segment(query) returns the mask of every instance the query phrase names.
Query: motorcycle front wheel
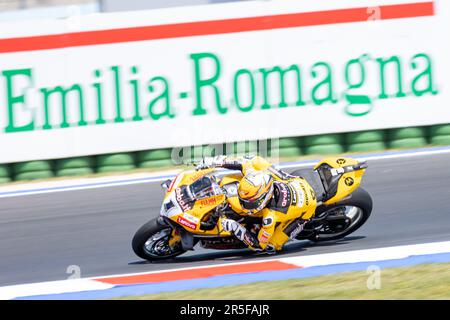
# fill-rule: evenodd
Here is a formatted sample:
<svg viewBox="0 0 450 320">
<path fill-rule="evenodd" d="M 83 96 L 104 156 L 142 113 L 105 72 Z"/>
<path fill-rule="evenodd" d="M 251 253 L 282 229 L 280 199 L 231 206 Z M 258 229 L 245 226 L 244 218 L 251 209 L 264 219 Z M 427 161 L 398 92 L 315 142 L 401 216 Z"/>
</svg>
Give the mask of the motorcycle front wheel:
<svg viewBox="0 0 450 320">
<path fill-rule="evenodd" d="M 172 233 L 172 229 L 167 226 L 159 224 L 157 218 L 154 218 L 143 225 L 135 234 L 132 240 L 132 247 L 135 254 L 141 258 L 149 261 L 153 261 L 167 259 L 175 257 L 185 252 L 181 247 L 181 243 L 174 245 L 174 247 L 170 247 L 168 243 Z"/>
</svg>

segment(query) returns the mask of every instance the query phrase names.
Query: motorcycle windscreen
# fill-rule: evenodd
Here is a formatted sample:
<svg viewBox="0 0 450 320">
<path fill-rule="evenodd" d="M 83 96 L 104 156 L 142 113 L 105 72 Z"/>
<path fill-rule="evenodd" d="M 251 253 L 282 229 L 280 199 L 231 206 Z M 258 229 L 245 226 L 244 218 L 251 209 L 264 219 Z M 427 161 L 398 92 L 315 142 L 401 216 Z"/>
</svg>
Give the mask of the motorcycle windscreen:
<svg viewBox="0 0 450 320">
<path fill-rule="evenodd" d="M 222 192 L 219 185 L 218 184 L 212 177 L 205 176 L 197 180 L 189 186 L 189 188 L 193 197 L 197 200 L 210 197 L 221 194 Z"/>
</svg>

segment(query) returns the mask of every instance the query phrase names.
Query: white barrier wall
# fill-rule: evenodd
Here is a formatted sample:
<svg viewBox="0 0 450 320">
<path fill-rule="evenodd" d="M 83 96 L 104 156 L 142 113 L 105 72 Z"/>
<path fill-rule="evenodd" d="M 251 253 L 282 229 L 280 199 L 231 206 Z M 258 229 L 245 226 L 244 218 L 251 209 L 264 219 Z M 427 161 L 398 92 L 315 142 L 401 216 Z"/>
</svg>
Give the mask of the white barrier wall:
<svg viewBox="0 0 450 320">
<path fill-rule="evenodd" d="M 446 1 L 415 1 L 393 0 L 363 1 L 300 1 L 261 1 L 76 17 L 65 20 L 0 23 L 0 142 L 2 163 L 179 146 L 281 137 L 446 123 L 450 123 L 450 61 L 450 45 L 445 36 L 450 28 L 450 3 Z"/>
</svg>

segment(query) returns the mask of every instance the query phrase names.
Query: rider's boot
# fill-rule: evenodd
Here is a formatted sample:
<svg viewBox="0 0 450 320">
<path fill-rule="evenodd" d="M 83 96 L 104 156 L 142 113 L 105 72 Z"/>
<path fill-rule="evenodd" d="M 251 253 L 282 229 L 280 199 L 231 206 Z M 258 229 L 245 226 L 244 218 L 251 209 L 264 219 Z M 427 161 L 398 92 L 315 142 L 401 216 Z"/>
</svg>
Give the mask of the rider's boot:
<svg viewBox="0 0 450 320">
<path fill-rule="evenodd" d="M 254 250 L 261 250 L 257 237 L 249 231 L 243 226 L 239 224 L 238 223 L 239 226 L 233 232 L 236 237 L 237 238 L 242 241 L 249 247 Z"/>
<path fill-rule="evenodd" d="M 239 226 L 234 233 L 236 237 L 242 241 L 251 249 L 255 251 L 259 251 L 259 252 L 272 255 L 277 253 L 276 249 L 272 244 L 268 243 L 264 249 L 260 247 L 260 245 L 256 235 L 255 235 L 246 229 L 246 228 L 239 224 L 240 228 Z"/>
<path fill-rule="evenodd" d="M 239 223 L 238 222 L 231 219 L 224 219 L 222 222 L 223 229 L 233 233 L 235 237 L 242 241 L 250 248 L 254 250 L 261 250 L 257 237 L 249 231 L 243 226 Z"/>
</svg>

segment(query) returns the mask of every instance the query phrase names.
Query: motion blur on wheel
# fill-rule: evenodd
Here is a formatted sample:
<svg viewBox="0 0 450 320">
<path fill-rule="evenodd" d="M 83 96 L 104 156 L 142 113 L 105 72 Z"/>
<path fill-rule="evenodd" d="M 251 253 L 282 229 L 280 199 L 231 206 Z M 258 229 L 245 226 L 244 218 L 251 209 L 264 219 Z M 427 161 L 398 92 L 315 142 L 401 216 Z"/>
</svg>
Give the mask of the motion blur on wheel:
<svg viewBox="0 0 450 320">
<path fill-rule="evenodd" d="M 257 215 L 253 216 L 238 214 L 233 209 L 233 200 L 230 196 L 243 176 L 234 172 L 220 176 L 215 169 L 205 169 L 200 171 L 191 170 L 180 173 L 172 180 L 165 181 L 162 186 L 166 191 L 159 216 L 147 222 L 136 232 L 132 241 L 132 248 L 139 257 L 151 261 L 172 258 L 190 250 L 198 243 L 204 248 L 213 249 L 239 249 L 247 246 L 232 234 L 222 228 L 221 219 L 234 219 L 256 234 L 262 227 L 262 218 Z M 325 158 L 312 169 L 295 170 L 291 175 L 304 180 L 311 188 L 311 199 L 317 202 L 315 214 L 305 225 L 300 228 L 298 218 L 278 224 L 270 241 L 274 246 L 282 248 L 285 243 L 296 240 L 310 240 L 316 242 L 340 239 L 354 232 L 367 221 L 372 211 L 372 199 L 368 192 L 359 186 L 367 166 L 367 162 L 359 162 L 350 158 Z"/>
</svg>

